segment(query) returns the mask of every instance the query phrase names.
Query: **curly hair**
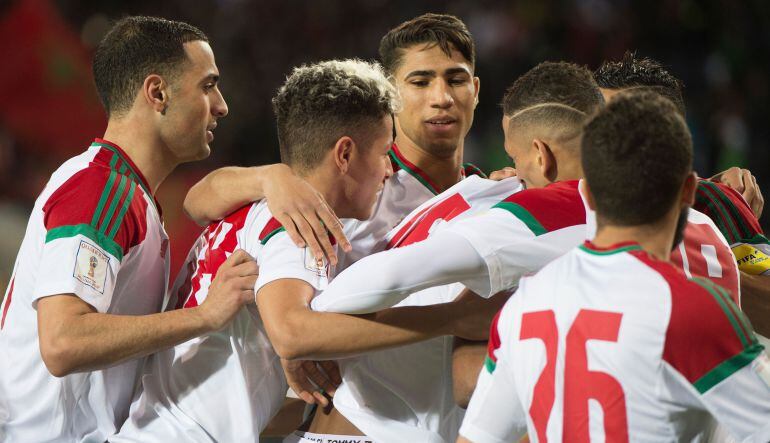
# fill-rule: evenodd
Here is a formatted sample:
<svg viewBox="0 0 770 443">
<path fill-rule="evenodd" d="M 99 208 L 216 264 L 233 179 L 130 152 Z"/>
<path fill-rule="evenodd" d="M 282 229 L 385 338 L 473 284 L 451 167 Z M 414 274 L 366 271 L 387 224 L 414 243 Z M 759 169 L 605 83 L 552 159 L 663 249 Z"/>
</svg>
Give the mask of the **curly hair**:
<svg viewBox="0 0 770 443">
<path fill-rule="evenodd" d="M 472 69 L 475 65 L 475 45 L 472 37 L 466 25 L 457 17 L 445 14 L 426 13 L 403 23 L 389 31 L 381 40 L 379 50 L 380 58 L 387 73 L 392 76 L 402 63 L 404 50 L 416 44 L 426 44 L 437 46 L 450 58 L 452 49 L 458 50 L 470 64 Z"/>
<path fill-rule="evenodd" d="M 691 172 L 693 155 L 691 135 L 684 120 L 670 100 L 652 91 L 623 91 L 616 96 L 585 125 L 581 145 L 583 170 L 595 201 L 598 217 L 610 223 L 623 226 L 635 226 L 654 223 L 670 210 L 687 175 Z"/>
<path fill-rule="evenodd" d="M 685 115 L 685 106 L 683 98 L 683 82 L 675 77 L 659 62 L 649 58 L 637 58 L 635 52 L 626 51 L 621 61 L 605 61 L 593 74 L 598 86 L 605 89 L 649 89 L 671 100 L 677 108 L 681 115 Z"/>
<path fill-rule="evenodd" d="M 311 169 L 320 163 L 327 151 L 343 136 L 348 136 L 363 144 L 375 126 L 379 124 L 384 116 L 392 115 L 399 111 L 400 101 L 395 88 L 387 79 L 380 65 L 355 59 L 325 61 L 295 68 L 272 101 L 277 124 L 281 158 L 283 162 L 301 171 Z"/>
</svg>

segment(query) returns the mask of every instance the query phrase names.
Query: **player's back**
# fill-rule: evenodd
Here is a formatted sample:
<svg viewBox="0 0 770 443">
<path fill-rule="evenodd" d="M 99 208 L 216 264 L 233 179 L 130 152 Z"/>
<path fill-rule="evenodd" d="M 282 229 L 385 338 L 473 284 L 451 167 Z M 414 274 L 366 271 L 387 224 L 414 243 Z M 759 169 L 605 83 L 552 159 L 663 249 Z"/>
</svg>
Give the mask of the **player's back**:
<svg viewBox="0 0 770 443">
<path fill-rule="evenodd" d="M 588 243 L 555 261 L 534 276 L 522 280 L 518 291 L 500 313 L 490 339 L 490 353 L 486 366 L 488 372 L 504 371 L 514 383 L 519 409 L 526 412 L 531 441 L 698 441 L 713 415 L 741 440 L 752 435 L 766 441 L 770 430 L 770 377 L 762 365 L 768 363 L 746 320 L 725 291 L 707 280 L 689 280 L 674 266 L 651 257 L 637 244 L 619 244 L 605 250 Z M 521 413 L 518 430 L 525 424 Z"/>
</svg>

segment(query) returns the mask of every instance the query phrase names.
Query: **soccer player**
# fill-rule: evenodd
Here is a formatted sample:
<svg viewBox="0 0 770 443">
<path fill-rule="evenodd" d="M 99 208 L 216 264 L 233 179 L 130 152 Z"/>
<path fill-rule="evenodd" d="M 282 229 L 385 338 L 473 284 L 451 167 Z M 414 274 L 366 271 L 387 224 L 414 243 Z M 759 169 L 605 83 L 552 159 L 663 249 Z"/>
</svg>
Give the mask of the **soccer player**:
<svg viewBox="0 0 770 443">
<path fill-rule="evenodd" d="M 758 332 L 765 336 L 770 335 L 770 242 L 764 235 L 757 219 L 761 215 L 764 201 L 755 179 L 748 170 L 732 168 L 708 180 L 699 180 L 694 208 L 710 217 L 716 224 L 730 245 L 740 271 L 740 297 L 733 297 L 751 319 Z M 621 60 L 604 62 L 593 74 L 607 100 L 621 90 L 650 89 L 670 99 L 676 106 L 681 115 L 685 116 L 685 106 L 682 94 L 682 82 L 669 73 L 659 62 L 646 58 L 637 58 L 634 53 L 627 52 Z M 708 245 L 707 230 L 700 229 L 696 223 L 688 227 L 687 238 L 693 241 L 684 241 L 674 253 L 673 260 L 685 262 L 685 272 L 713 277 L 716 272 L 703 272 L 710 267 L 718 270 L 717 261 L 700 251 L 702 243 Z"/>
<path fill-rule="evenodd" d="M 335 270 L 327 261 L 317 262 L 307 249 L 297 248 L 263 201 L 246 206 L 205 230 L 194 259 L 192 277 L 183 289 L 187 294 L 184 311 L 205 302 L 209 284 L 228 254 L 240 247 L 255 256 L 261 271 L 255 287 L 259 308 L 245 307 L 224 330 L 196 338 L 156 355 L 151 361 L 149 374 L 143 377 L 143 392 L 132 407 L 130 418 L 112 441 L 166 441 L 182 437 L 199 441 L 231 441 L 254 440 L 281 405 L 287 388 L 279 358 L 309 357 L 330 358 L 422 340 L 470 328 L 462 323 L 491 315 L 492 308 L 480 314 L 469 312 L 479 305 L 475 301 L 446 304 L 436 308 L 394 309 L 369 319 L 337 314 L 313 313 L 307 306 L 310 299 L 327 285 Z M 370 216 L 377 193 L 391 173 L 389 154 L 393 138 L 392 114 L 397 108 L 396 92 L 378 66 L 357 60 L 324 62 L 296 69 L 274 99 L 282 159 L 324 196 L 336 213 L 346 218 L 365 219 Z"/>
<path fill-rule="evenodd" d="M 161 210 L 154 198 L 156 189 L 177 164 L 207 157 L 217 120 L 227 115 L 227 107 L 217 87 L 218 71 L 207 38 L 200 30 L 188 24 L 147 17 L 129 17 L 118 21 L 99 45 L 93 63 L 96 86 L 110 119 L 103 138 L 96 139 L 87 151 L 65 162 L 52 176 L 35 204 L 1 311 L 0 336 L 0 439 L 10 442 L 79 441 L 104 441 L 126 419 L 138 376 L 147 355 L 206 332 L 218 330 L 247 302 L 253 300 L 248 291 L 256 279 L 256 264 L 242 250 L 234 253 L 211 288 L 209 302 L 194 310 L 158 314 L 164 305 L 169 269 L 168 238 L 162 225 Z"/>
<path fill-rule="evenodd" d="M 681 228 L 681 214 L 693 203 L 697 179 L 692 170 L 692 144 L 687 126 L 670 101 L 652 93 L 625 93 L 615 98 L 587 124 L 582 139 L 584 187 L 590 207 L 596 210 L 598 229 L 595 238 L 546 266 L 534 276 L 521 279 L 519 289 L 499 314 L 490 333 L 489 354 L 463 423 L 459 442 L 516 442 L 527 430 L 531 441 L 699 441 L 712 415 L 740 441 L 770 441 L 770 362 L 752 332 L 750 325 L 724 289 L 703 278 L 688 279 L 668 258 Z M 644 180 L 643 173 L 655 169 L 657 180 Z"/>
</svg>

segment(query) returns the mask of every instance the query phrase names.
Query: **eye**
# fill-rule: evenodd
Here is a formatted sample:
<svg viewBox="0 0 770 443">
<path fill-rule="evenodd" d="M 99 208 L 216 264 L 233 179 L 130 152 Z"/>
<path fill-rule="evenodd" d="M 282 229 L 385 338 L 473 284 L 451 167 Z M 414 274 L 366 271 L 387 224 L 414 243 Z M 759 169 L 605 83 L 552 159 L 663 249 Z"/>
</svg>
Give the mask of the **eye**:
<svg viewBox="0 0 770 443">
<path fill-rule="evenodd" d="M 466 83 L 467 79 L 466 79 L 462 77 L 455 77 L 457 78 L 452 78 L 447 82 L 451 85 L 461 85 Z"/>
<path fill-rule="evenodd" d="M 204 91 L 208 92 L 216 87 L 216 83 L 205 83 L 203 87 Z"/>
<path fill-rule="evenodd" d="M 419 87 L 423 87 L 427 86 L 429 82 L 426 80 L 414 80 L 410 82 L 410 84 Z"/>
</svg>

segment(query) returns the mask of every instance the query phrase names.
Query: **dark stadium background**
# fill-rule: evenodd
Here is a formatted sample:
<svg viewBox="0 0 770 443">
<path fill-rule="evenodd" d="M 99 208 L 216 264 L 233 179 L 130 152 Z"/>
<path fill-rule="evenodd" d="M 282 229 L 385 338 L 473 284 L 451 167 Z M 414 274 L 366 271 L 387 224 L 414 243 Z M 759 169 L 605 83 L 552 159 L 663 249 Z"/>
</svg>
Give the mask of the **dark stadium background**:
<svg viewBox="0 0 770 443">
<path fill-rule="evenodd" d="M 219 122 L 211 159 L 179 168 L 161 188 L 160 197 L 172 243 L 174 271 L 199 230 L 182 216 L 181 204 L 187 189 L 203 174 L 221 165 L 255 165 L 279 161 L 270 98 L 292 66 L 321 59 L 349 57 L 376 58 L 379 38 L 392 26 L 427 11 L 454 13 L 467 23 L 477 42 L 477 74 L 481 79 L 480 103 L 466 145 L 466 157 L 487 171 L 507 165 L 502 149 L 499 102 L 505 87 L 526 70 L 544 60 L 569 60 L 595 68 L 602 60 L 619 58 L 627 48 L 659 60 L 684 81 L 689 125 L 694 135 L 697 171 L 704 177 L 732 165 L 751 168 L 768 197 L 770 185 L 770 1 L 621 1 L 599 0 L 497 2 L 493 1 L 308 1 L 206 0 L 196 1 L 38 0 L 0 1 L 0 207 L 0 289 L 5 289 L 33 202 L 53 170 L 65 159 L 84 150 L 93 138 L 102 135 L 105 120 L 91 83 L 90 54 L 113 20 L 128 14 L 153 15 L 190 22 L 208 33 L 222 74 L 221 87 L 231 114 Z M 766 232 L 770 226 L 768 210 L 762 220 Z"/>
</svg>

